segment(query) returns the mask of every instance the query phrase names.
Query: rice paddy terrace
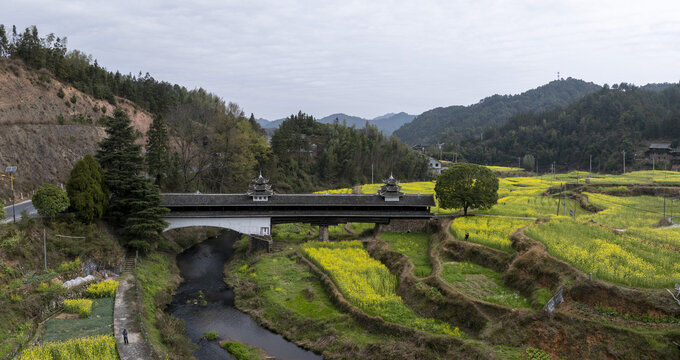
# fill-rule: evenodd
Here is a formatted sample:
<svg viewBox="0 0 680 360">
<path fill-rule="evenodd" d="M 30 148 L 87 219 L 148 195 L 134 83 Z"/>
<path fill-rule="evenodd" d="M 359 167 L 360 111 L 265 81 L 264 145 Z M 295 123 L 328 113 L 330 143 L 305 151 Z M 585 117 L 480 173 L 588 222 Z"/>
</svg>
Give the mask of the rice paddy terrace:
<svg viewBox="0 0 680 360">
<path fill-rule="evenodd" d="M 673 172 L 634 172 L 621 176 L 588 176 L 578 172 L 541 177 L 501 177 L 498 205 L 464 217 L 455 210 L 432 208 L 440 215 L 439 230 L 434 232 L 424 229 L 405 232 L 355 223 L 330 228 L 332 242 L 314 242 L 315 229 L 301 224 L 287 224 L 273 227 L 276 251 L 253 259 L 243 258 L 229 265 L 225 273 L 229 282 L 236 285 L 237 305 L 293 340 L 330 358 L 540 358 L 675 358 L 680 337 L 680 306 L 669 293 L 680 280 L 680 228 L 673 223 L 675 213 L 680 212 L 680 174 Z M 434 182 L 400 183 L 406 194 L 433 194 Z M 350 189 L 328 190 L 328 193 L 376 193 L 381 184 L 370 184 Z M 550 314 L 543 309 L 554 294 L 562 288 L 563 302 Z M 294 330 L 301 324 L 321 326 L 317 339 Z M 347 319 L 345 324 L 334 323 L 340 318 Z M 249 289 L 240 295 L 238 288 Z"/>
</svg>

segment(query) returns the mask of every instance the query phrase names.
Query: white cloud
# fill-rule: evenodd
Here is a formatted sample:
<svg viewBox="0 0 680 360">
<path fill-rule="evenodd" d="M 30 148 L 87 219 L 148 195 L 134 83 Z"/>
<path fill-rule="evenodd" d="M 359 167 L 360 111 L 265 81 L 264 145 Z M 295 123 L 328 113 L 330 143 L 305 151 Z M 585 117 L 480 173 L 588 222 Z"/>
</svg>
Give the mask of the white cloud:
<svg viewBox="0 0 680 360">
<path fill-rule="evenodd" d="M 388 112 L 405 111 L 419 113 L 433 107 L 473 103 L 493 93 L 517 93 L 552 80 L 557 73 L 599 83 L 630 82 L 638 84 L 679 80 L 677 64 L 680 59 L 680 24 L 675 17 L 679 13 L 680 3 L 672 1 L 435 1 L 404 2 L 400 1 L 269 1 L 247 2 L 225 1 L 71 1 L 65 2 L 12 0 L 3 5 L 0 22 L 6 25 L 16 24 L 20 29 L 35 23 L 41 32 L 69 36 L 69 46 L 91 54 L 105 67 L 125 73 L 149 72 L 157 79 L 181 84 L 189 88 L 202 87 L 262 117 L 279 118 L 301 110 L 320 117 L 338 111 L 369 117 Z"/>
</svg>

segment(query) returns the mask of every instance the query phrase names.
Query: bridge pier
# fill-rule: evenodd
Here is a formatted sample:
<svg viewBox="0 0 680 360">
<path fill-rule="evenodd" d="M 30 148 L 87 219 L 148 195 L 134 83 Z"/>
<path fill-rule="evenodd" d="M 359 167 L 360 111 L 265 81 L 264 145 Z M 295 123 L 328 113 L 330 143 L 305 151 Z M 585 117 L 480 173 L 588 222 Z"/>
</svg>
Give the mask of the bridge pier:
<svg viewBox="0 0 680 360">
<path fill-rule="evenodd" d="M 328 225 L 319 225 L 319 240 L 322 241 L 329 241 L 329 230 Z"/>
<path fill-rule="evenodd" d="M 251 253 L 263 250 L 267 252 L 267 253 L 271 252 L 271 247 L 273 240 L 269 237 L 263 237 L 249 236 L 249 246 L 246 254 L 251 254 Z"/>
</svg>

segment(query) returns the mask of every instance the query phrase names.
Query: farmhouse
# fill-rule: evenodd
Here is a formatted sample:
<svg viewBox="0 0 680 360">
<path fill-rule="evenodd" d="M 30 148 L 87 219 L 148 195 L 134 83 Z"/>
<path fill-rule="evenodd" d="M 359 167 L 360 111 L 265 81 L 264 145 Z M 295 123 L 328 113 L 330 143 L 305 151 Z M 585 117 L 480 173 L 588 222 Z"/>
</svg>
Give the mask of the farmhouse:
<svg viewBox="0 0 680 360">
<path fill-rule="evenodd" d="M 451 164 L 451 162 L 442 160 L 441 161 L 431 157 L 428 158 L 429 169 L 430 173 L 434 175 L 438 175 L 449 168 Z"/>
<path fill-rule="evenodd" d="M 675 150 L 672 148 L 670 143 L 652 143 L 649 148 L 645 153 L 645 157 L 648 159 L 658 161 L 658 162 L 663 161 L 670 162 L 673 156 L 672 153 Z"/>
</svg>

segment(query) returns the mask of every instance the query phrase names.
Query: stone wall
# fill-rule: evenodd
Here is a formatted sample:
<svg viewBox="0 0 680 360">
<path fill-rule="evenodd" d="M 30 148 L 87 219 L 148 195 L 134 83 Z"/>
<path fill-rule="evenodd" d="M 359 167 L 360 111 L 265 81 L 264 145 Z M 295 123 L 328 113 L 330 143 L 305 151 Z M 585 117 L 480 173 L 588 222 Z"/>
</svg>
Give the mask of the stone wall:
<svg viewBox="0 0 680 360">
<path fill-rule="evenodd" d="M 418 232 L 433 233 L 437 231 L 438 221 L 437 219 L 392 219 L 389 224 L 383 224 L 379 225 L 379 230 L 382 232 Z"/>
</svg>

